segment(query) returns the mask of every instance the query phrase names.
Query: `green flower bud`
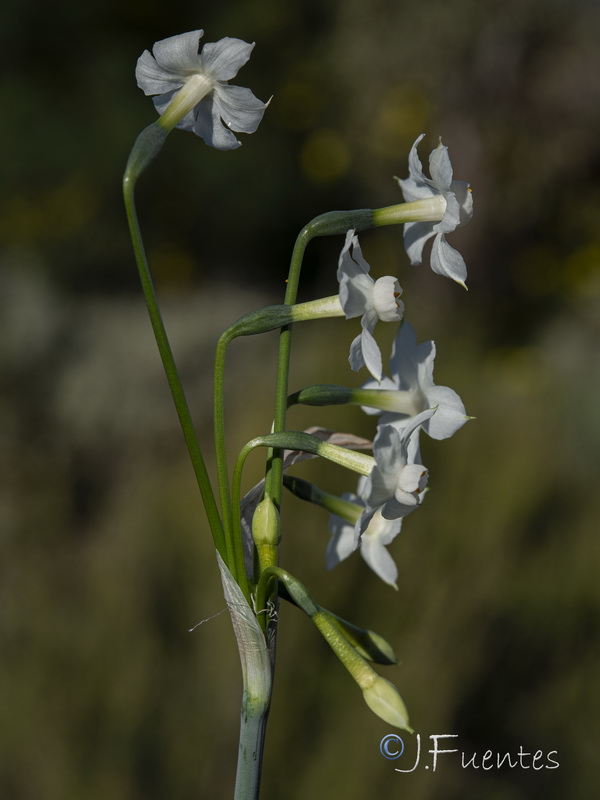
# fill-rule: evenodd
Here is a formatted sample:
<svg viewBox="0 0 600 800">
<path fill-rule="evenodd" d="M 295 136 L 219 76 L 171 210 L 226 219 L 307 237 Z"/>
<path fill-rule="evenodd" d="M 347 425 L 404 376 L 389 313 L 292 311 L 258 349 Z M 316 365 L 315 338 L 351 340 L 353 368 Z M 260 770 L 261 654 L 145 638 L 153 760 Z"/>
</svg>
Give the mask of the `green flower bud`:
<svg viewBox="0 0 600 800">
<path fill-rule="evenodd" d="M 254 542 L 257 547 L 264 545 L 277 545 L 280 540 L 280 528 L 279 513 L 273 501 L 268 495 L 256 507 L 252 520 L 252 533 Z"/>
<path fill-rule="evenodd" d="M 379 717 L 389 724 L 413 733 L 413 729 L 409 727 L 408 713 L 404 703 L 396 687 L 390 681 L 378 675 L 373 683 L 363 690 L 363 696 L 370 709 Z"/>
<path fill-rule="evenodd" d="M 252 520 L 252 535 L 258 554 L 261 571 L 277 562 L 277 546 L 281 538 L 279 512 L 273 501 L 269 496 L 265 496 L 255 510 Z"/>
</svg>

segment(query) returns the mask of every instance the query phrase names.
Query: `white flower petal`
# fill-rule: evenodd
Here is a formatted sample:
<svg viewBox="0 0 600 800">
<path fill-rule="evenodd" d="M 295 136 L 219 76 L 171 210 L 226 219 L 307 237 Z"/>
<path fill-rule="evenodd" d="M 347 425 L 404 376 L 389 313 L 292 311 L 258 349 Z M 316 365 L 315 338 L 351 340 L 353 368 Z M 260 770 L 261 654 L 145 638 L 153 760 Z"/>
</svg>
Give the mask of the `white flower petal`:
<svg viewBox="0 0 600 800">
<path fill-rule="evenodd" d="M 362 334 L 359 334 L 352 342 L 350 346 L 350 351 L 348 360 L 351 368 L 354 371 L 358 371 L 365 365 L 362 348 Z"/>
<path fill-rule="evenodd" d="M 460 253 L 449 245 L 446 241 L 443 233 L 438 233 L 433 244 L 431 256 L 431 266 L 434 272 L 438 274 L 447 276 L 464 286 L 467 275 L 466 265 Z"/>
<path fill-rule="evenodd" d="M 398 500 L 395 496 L 388 500 L 380 509 L 382 517 L 387 520 L 391 521 L 401 519 L 408 515 L 417 508 L 419 504 L 411 495 L 406 495 L 408 502 L 404 503 Z"/>
<path fill-rule="evenodd" d="M 404 321 L 395 336 L 390 361 L 390 373 L 394 381 L 394 388 L 401 390 L 415 390 L 419 387 L 416 335 L 414 328 L 408 322 Z"/>
<path fill-rule="evenodd" d="M 420 134 L 412 146 L 408 158 L 408 162 L 410 179 L 417 183 L 425 183 L 427 180 L 423 172 L 422 164 L 418 155 L 418 146 L 426 134 Z"/>
<path fill-rule="evenodd" d="M 361 336 L 361 346 L 364 363 L 371 374 L 378 381 L 381 379 L 383 366 L 381 352 L 379 347 L 368 327 L 370 321 L 368 313 L 363 316 L 363 328 Z M 376 315 L 373 313 L 376 322 Z"/>
<path fill-rule="evenodd" d="M 416 265 L 422 263 L 422 254 L 425 243 L 435 235 L 434 222 L 412 222 L 405 223 L 403 235 L 404 239 L 404 246 L 407 254 L 412 265 Z"/>
<path fill-rule="evenodd" d="M 200 69 L 199 42 L 203 34 L 203 30 L 196 30 L 164 39 L 155 43 L 152 50 L 154 56 L 159 66 L 169 72 L 185 77 Z"/>
<path fill-rule="evenodd" d="M 460 207 L 460 226 L 467 224 L 473 216 L 473 195 L 467 182 L 454 180 L 451 185 L 451 190 L 454 194 Z"/>
<path fill-rule="evenodd" d="M 400 453 L 397 461 L 396 476 L 398 478 L 399 471 L 404 465 L 417 464 L 421 464 L 419 441 L 419 434 L 421 429 L 436 412 L 435 408 L 425 410 L 414 416 L 402 421 L 401 425 L 394 425 L 393 428 L 398 431 L 400 438 Z"/>
<path fill-rule="evenodd" d="M 431 339 L 416 346 L 413 357 L 416 365 L 417 382 L 421 392 L 425 395 L 426 407 L 430 407 L 436 404 L 429 402 L 428 395 L 430 388 L 434 386 L 433 372 L 436 353 L 436 345 Z"/>
<path fill-rule="evenodd" d="M 338 280 L 340 281 L 339 294 L 340 303 L 347 320 L 365 314 L 368 310 L 372 308 L 373 296 L 373 288 L 374 282 L 370 276 L 363 274 L 357 274 L 353 277 L 346 275 L 341 268 L 338 271 Z"/>
<path fill-rule="evenodd" d="M 194 112 L 195 116 L 195 121 L 193 131 L 209 145 L 221 150 L 229 150 L 239 148 L 241 144 L 230 130 L 225 127 L 221 121 L 219 112 L 215 105 L 212 96 L 207 96 L 203 100 L 196 108 Z"/>
<path fill-rule="evenodd" d="M 258 100 L 249 88 L 218 84 L 214 91 L 214 102 L 219 114 L 229 128 L 237 132 L 252 133 L 256 131 L 263 117 L 267 105 Z"/>
<path fill-rule="evenodd" d="M 447 147 L 443 146 L 440 139 L 438 146 L 431 153 L 429 159 L 429 167 L 432 180 L 434 185 L 440 192 L 444 194 L 450 189 L 453 173 Z"/>
<path fill-rule="evenodd" d="M 434 386 L 427 393 L 427 400 L 432 407 L 436 407 L 436 412 L 423 426 L 428 435 L 435 439 L 440 440 L 448 438 L 463 426 L 468 420 L 463 402 L 457 393 L 448 387 Z"/>
<path fill-rule="evenodd" d="M 400 187 L 405 202 L 413 202 L 413 201 L 429 199 L 433 197 L 437 194 L 427 183 L 417 182 L 411 178 L 405 179 L 396 178 Z"/>
<path fill-rule="evenodd" d="M 402 519 L 391 521 L 384 519 L 379 512 L 376 512 L 370 525 L 367 530 L 370 537 L 372 531 L 382 543 L 387 546 L 392 542 L 401 531 L 402 523 Z"/>
<path fill-rule="evenodd" d="M 355 534 L 355 526 L 336 515 L 331 515 L 329 521 L 329 529 L 331 533 L 331 537 L 326 550 L 326 565 L 327 569 L 332 569 L 339 563 L 344 560 L 356 550 L 358 545 Z"/>
<path fill-rule="evenodd" d="M 391 481 L 384 481 L 387 488 L 392 490 L 389 496 L 393 493 L 397 479 L 397 474 L 404 464 L 400 459 L 402 439 L 397 430 L 390 426 L 379 426 L 373 444 L 373 453 L 378 469 L 386 476 L 393 476 Z M 375 505 L 379 503 L 370 502 L 369 505 Z M 375 469 L 371 474 L 375 476 Z"/>
<path fill-rule="evenodd" d="M 351 256 L 353 260 L 363 272 L 368 273 L 370 272 L 370 266 L 364 258 L 358 237 L 359 236 L 354 235 L 352 239 L 352 249 Z"/>
<path fill-rule="evenodd" d="M 443 439 L 452 435 L 468 420 L 462 400 L 456 392 L 448 387 L 435 385 L 433 373 L 436 350 L 435 344 L 432 340 L 417 345 L 415 331 L 408 323 L 404 322 L 395 337 L 390 364 L 391 379 L 384 379 L 380 388 L 417 392 L 422 397 L 423 411 L 418 416 L 426 433 L 436 439 Z M 403 431 L 409 423 L 414 424 L 415 417 L 400 416 L 389 411 L 381 416 L 380 425 L 391 425 L 399 431 Z M 424 420 L 422 416 L 426 409 L 430 410 L 430 418 Z M 410 456 L 406 461 L 419 463 L 420 459 Z M 368 388 L 377 388 L 374 384 Z"/>
<path fill-rule="evenodd" d="M 226 81 L 232 79 L 243 65 L 248 61 L 255 45 L 236 38 L 226 37 L 215 43 L 208 43 L 204 45 L 201 56 L 202 68 L 218 81 Z"/>
<path fill-rule="evenodd" d="M 408 440 L 406 444 L 406 459 L 409 464 L 414 463 L 421 464 L 422 462 L 420 447 L 420 438 L 419 436 L 420 430 L 417 430 Z M 403 426 L 400 430 L 401 436 L 403 431 L 411 421 L 410 419 L 403 421 Z M 428 421 L 425 421 L 422 427 L 424 428 Z M 396 423 L 396 428 L 399 428 Z"/>
<path fill-rule="evenodd" d="M 362 315 L 373 306 L 372 298 L 374 281 L 368 274 L 370 269 L 368 263 L 364 260 L 358 239 L 353 230 L 349 230 L 346 235 L 345 242 L 338 261 L 337 278 L 340 284 L 339 296 L 341 304 L 347 319 Z"/>
<path fill-rule="evenodd" d="M 357 495 L 346 494 L 342 495 L 343 499 L 348 499 L 352 502 L 361 503 L 361 501 L 364 505 L 364 499 L 368 490 L 369 481 L 369 477 L 361 475 L 358 480 L 357 489 Z"/>
<path fill-rule="evenodd" d="M 413 459 L 408 454 L 412 437 L 418 435 L 418 430 L 435 414 L 436 408 L 428 408 L 408 420 L 408 422 L 404 425 L 400 435 L 403 454 L 403 464 L 414 463 Z"/>
<path fill-rule="evenodd" d="M 349 230 L 346 235 L 345 242 L 338 261 L 338 281 L 340 271 L 345 275 L 352 278 L 361 275 L 367 275 L 370 271 L 370 267 L 362 255 L 358 239 L 353 230 Z"/>
<path fill-rule="evenodd" d="M 397 589 L 396 581 L 398 574 L 397 566 L 383 543 L 378 539 L 374 537 L 366 537 L 362 539 L 361 548 L 361 555 L 372 570 L 387 584 Z"/>
<path fill-rule="evenodd" d="M 396 475 L 390 471 L 385 471 L 376 466 L 371 473 L 368 487 L 369 491 L 365 498 L 368 509 L 376 509 L 380 507 L 392 497 L 394 493 L 396 480 Z M 361 533 L 366 528 L 367 520 L 361 518 Z"/>
<path fill-rule="evenodd" d="M 372 334 L 374 330 L 379 319 L 375 308 L 371 306 L 365 312 L 362 317 L 361 322 L 362 328 L 368 332 Z"/>
<path fill-rule="evenodd" d="M 154 58 L 147 49 L 139 58 L 136 67 L 135 74 L 138 87 L 142 89 L 146 95 L 153 95 L 171 91 L 180 88 L 183 84 L 184 78 L 177 74 L 167 72 L 159 66 Z"/>
<path fill-rule="evenodd" d="M 448 191 L 445 195 L 446 201 L 446 209 L 442 218 L 439 222 L 435 224 L 433 229 L 437 232 L 448 233 L 454 231 L 460 224 L 460 207 L 456 198 L 452 192 Z"/>
</svg>

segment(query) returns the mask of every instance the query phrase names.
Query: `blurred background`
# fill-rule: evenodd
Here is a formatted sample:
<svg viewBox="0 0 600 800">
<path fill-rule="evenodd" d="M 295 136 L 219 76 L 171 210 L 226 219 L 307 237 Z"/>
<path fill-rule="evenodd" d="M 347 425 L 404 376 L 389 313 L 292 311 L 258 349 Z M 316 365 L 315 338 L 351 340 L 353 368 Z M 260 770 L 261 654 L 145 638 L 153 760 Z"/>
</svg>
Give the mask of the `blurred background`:
<svg viewBox="0 0 600 800">
<path fill-rule="evenodd" d="M 400 227 L 368 232 L 360 237 L 374 275 L 398 274 L 418 340 L 437 340 L 436 383 L 457 389 L 474 420 L 447 442 L 423 442 L 432 491 L 390 549 L 400 570 L 398 593 L 378 580 L 357 554 L 331 572 L 325 572 L 326 513 L 286 497 L 282 563 L 305 582 L 324 606 L 389 638 L 403 664 L 382 670 L 401 689 L 425 751 L 431 734 L 459 734 L 455 746 L 467 753 L 557 751 L 558 769 L 462 769 L 456 756 L 441 756 L 438 771 L 394 772 L 412 765 L 413 740 L 403 763 L 383 759 L 378 744 L 391 728 L 370 714 L 354 684 L 306 619 L 289 606 L 281 609 L 278 668 L 268 733 L 263 792 L 264 800 L 341 797 L 427 800 L 595 797 L 600 701 L 598 686 L 600 377 L 598 346 L 600 299 L 599 4 L 593 0 L 329 0 L 232 0 L 228 4 L 141 0 L 40 3 L 11 0 L 3 8 L 1 32 L 0 366 L 0 797 L 4 800 L 142 800 L 227 798 L 232 795 L 241 682 L 233 634 L 225 613 L 189 633 L 188 628 L 224 609 L 211 542 L 141 298 L 120 195 L 121 172 L 136 134 L 156 118 L 152 103 L 134 85 L 136 58 L 159 39 L 203 26 L 206 42 L 232 35 L 258 44 L 236 81 L 271 103 L 259 130 L 234 153 L 215 152 L 189 133 L 174 132 L 138 188 L 138 208 L 166 320 L 202 439 L 210 450 L 212 358 L 217 337 L 225 327 L 252 307 L 281 301 L 293 239 L 307 220 L 329 209 L 385 206 L 401 200 L 393 175 L 406 176 L 409 145 L 424 131 L 423 161 L 442 135 L 458 178 L 471 181 L 476 211 L 473 222 L 450 238 L 467 259 L 469 292 L 406 259 Z M 277 335 L 235 341 L 229 357 L 227 413 L 232 457 L 246 440 L 270 428 Z M 296 330 L 291 389 L 319 381 L 359 385 L 345 358 L 358 324 L 327 321 Z M 301 300 L 333 293 L 340 238 L 313 242 L 307 252 Z M 371 437 L 374 422 L 355 409 L 293 409 L 290 428 L 318 424 Z M 334 493 L 354 489 L 353 477 L 312 461 L 296 471 Z M 248 463 L 247 486 L 258 480 L 264 465 L 257 455 Z"/>
</svg>

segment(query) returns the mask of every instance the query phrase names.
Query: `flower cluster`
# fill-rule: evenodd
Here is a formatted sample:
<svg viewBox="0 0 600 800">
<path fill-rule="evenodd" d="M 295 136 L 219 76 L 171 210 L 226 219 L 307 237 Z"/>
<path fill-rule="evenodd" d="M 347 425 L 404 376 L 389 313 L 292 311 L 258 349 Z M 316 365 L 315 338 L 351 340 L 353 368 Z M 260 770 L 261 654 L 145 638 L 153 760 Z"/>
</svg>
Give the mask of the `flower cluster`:
<svg viewBox="0 0 600 800">
<path fill-rule="evenodd" d="M 214 438 L 219 507 L 160 315 L 135 209 L 134 188 L 139 175 L 157 155 L 169 132 L 175 128 L 192 131 L 215 149 L 230 150 L 241 146 L 234 133 L 255 133 L 267 106 L 248 89 L 228 84 L 250 57 L 254 44 L 227 37 L 198 49 L 204 31 L 196 30 L 158 41 L 140 56 L 136 70 L 137 85 L 152 98 L 160 117 L 137 136 L 124 173 L 123 188 L 129 225 L 146 304 L 207 514 L 240 655 L 244 684 L 240 754 L 236 791 L 257 798 L 262 751 L 259 747 L 250 761 L 246 758 L 250 731 L 263 730 L 270 701 L 278 597 L 291 601 L 310 618 L 359 687 L 369 708 L 387 723 L 411 732 L 406 707 L 397 689 L 371 666 L 398 662 L 391 647 L 380 635 L 353 625 L 319 605 L 302 583 L 279 565 L 281 486 L 331 512 L 326 562 L 330 569 L 358 549 L 371 569 L 386 583 L 396 587 L 398 570 L 387 548 L 400 532 L 404 519 L 421 505 L 426 495 L 429 474 L 420 457 L 420 431 L 439 441 L 450 437 L 468 420 L 461 398 L 451 388 L 435 385 L 433 373 L 436 350 L 433 341 L 418 344 L 414 329 L 404 319 L 403 291 L 395 276 L 373 277 L 356 232 L 389 224 L 404 224 L 404 247 L 413 265 L 422 262 L 425 244 L 432 238 L 430 260 L 433 271 L 465 285 L 467 273 L 463 257 L 447 243 L 445 236 L 471 219 L 473 203 L 468 183 L 455 180 L 447 149 L 440 141 L 429 157 L 429 178 L 425 174 L 416 150 L 424 135 L 419 136 L 409 152 L 407 179 L 398 180 L 405 202 L 384 208 L 331 212 L 319 215 L 304 227 L 296 241 L 283 303 L 250 312 L 231 325 L 219 338 L 215 360 L 214 401 Z M 349 364 L 355 372 L 365 367 L 372 377 L 358 389 L 325 384 L 307 387 L 287 397 L 291 336 L 281 335 L 272 433 L 252 438 L 241 450 L 232 473 L 228 470 L 225 431 L 225 360 L 227 346 L 235 337 L 259 334 L 308 320 L 341 316 L 360 320 L 360 331 L 350 345 Z M 319 427 L 297 432 L 286 427 L 286 409 L 297 403 L 321 405 L 347 403 L 359 404 L 367 415 L 380 415 L 373 442 Z M 299 274 L 305 247 L 313 237 L 346 234 L 337 267 L 338 295 L 297 303 Z M 361 475 L 356 492 L 337 497 L 300 478 L 283 473 L 297 461 L 315 456 L 326 458 Z M 265 480 L 241 499 L 242 471 L 247 456 L 257 447 L 269 447 Z M 379 322 L 398 323 L 387 376 L 374 331 Z"/>
<path fill-rule="evenodd" d="M 421 463 L 419 440 L 421 430 L 434 439 L 445 439 L 457 431 L 469 419 L 459 395 L 448 387 L 435 385 L 433 377 L 435 345 L 432 341 L 417 345 L 414 329 L 404 321 L 395 337 L 390 364 L 390 378 L 384 377 L 380 384 L 369 380 L 360 394 L 374 404 L 362 409 L 369 414 L 381 414 L 373 446 L 375 464 L 370 476 L 360 478 L 356 494 L 343 496 L 362 508 L 357 521 L 332 514 L 329 524 L 331 535 L 326 558 L 328 568 L 332 568 L 359 547 L 364 560 L 383 581 L 396 587 L 397 568 L 386 548 L 400 532 L 403 519 L 424 501 L 429 471 Z"/>
<path fill-rule="evenodd" d="M 406 322 L 402 323 L 394 340 L 388 377 L 382 375 L 382 356 L 372 332 L 378 320 L 401 322 L 405 305 L 398 299 L 403 292 L 395 278 L 388 276 L 375 281 L 363 256 L 355 231 L 349 230 L 340 256 L 337 276 L 340 284 L 340 302 L 347 318 L 361 316 L 362 331 L 351 344 L 349 362 L 354 371 L 365 365 L 374 378 L 363 385 L 361 395 L 366 413 L 381 415 L 373 445 L 375 464 L 370 475 L 360 479 L 356 494 L 344 494 L 343 499 L 362 509 L 358 519 L 332 514 L 329 523 L 331 536 L 326 555 L 327 567 L 332 568 L 359 547 L 364 560 L 385 582 L 395 587 L 398 570 L 386 548 L 400 532 L 403 519 L 421 504 L 425 495 L 428 471 L 420 462 L 419 431 L 439 440 L 452 436 L 469 419 L 459 395 L 448 387 L 436 385 L 432 376 L 436 349 L 433 340 L 417 345 L 415 330 Z M 447 150 L 440 142 L 429 158 L 431 178 L 425 176 L 417 152 L 420 135 L 409 153 L 409 178 L 398 181 L 408 205 L 412 204 L 416 220 L 404 223 L 404 242 L 411 263 L 420 263 L 425 242 L 435 236 L 431 254 L 431 265 L 434 272 L 451 277 L 464 286 L 466 267 L 461 255 L 446 242 L 445 235 L 469 220 L 472 215 L 472 196 L 467 183 L 453 180 L 452 169 Z"/>
</svg>

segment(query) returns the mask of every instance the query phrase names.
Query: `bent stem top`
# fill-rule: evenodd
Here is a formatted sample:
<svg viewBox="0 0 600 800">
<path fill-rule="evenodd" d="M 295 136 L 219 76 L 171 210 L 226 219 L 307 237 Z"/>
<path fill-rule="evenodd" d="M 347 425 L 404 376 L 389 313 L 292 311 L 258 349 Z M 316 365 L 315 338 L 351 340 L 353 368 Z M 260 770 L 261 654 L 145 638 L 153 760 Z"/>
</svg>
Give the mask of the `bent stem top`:
<svg viewBox="0 0 600 800">
<path fill-rule="evenodd" d="M 228 558 L 222 525 L 210 480 L 173 355 L 158 303 L 144 246 L 135 205 L 135 187 L 137 180 L 145 168 L 158 153 L 163 144 L 167 134 L 155 124 L 145 129 L 137 139 L 129 159 L 123 179 L 124 200 L 132 243 L 144 296 L 156 342 L 185 440 L 207 516 L 214 543 L 219 553 L 224 560 Z"/>
</svg>

